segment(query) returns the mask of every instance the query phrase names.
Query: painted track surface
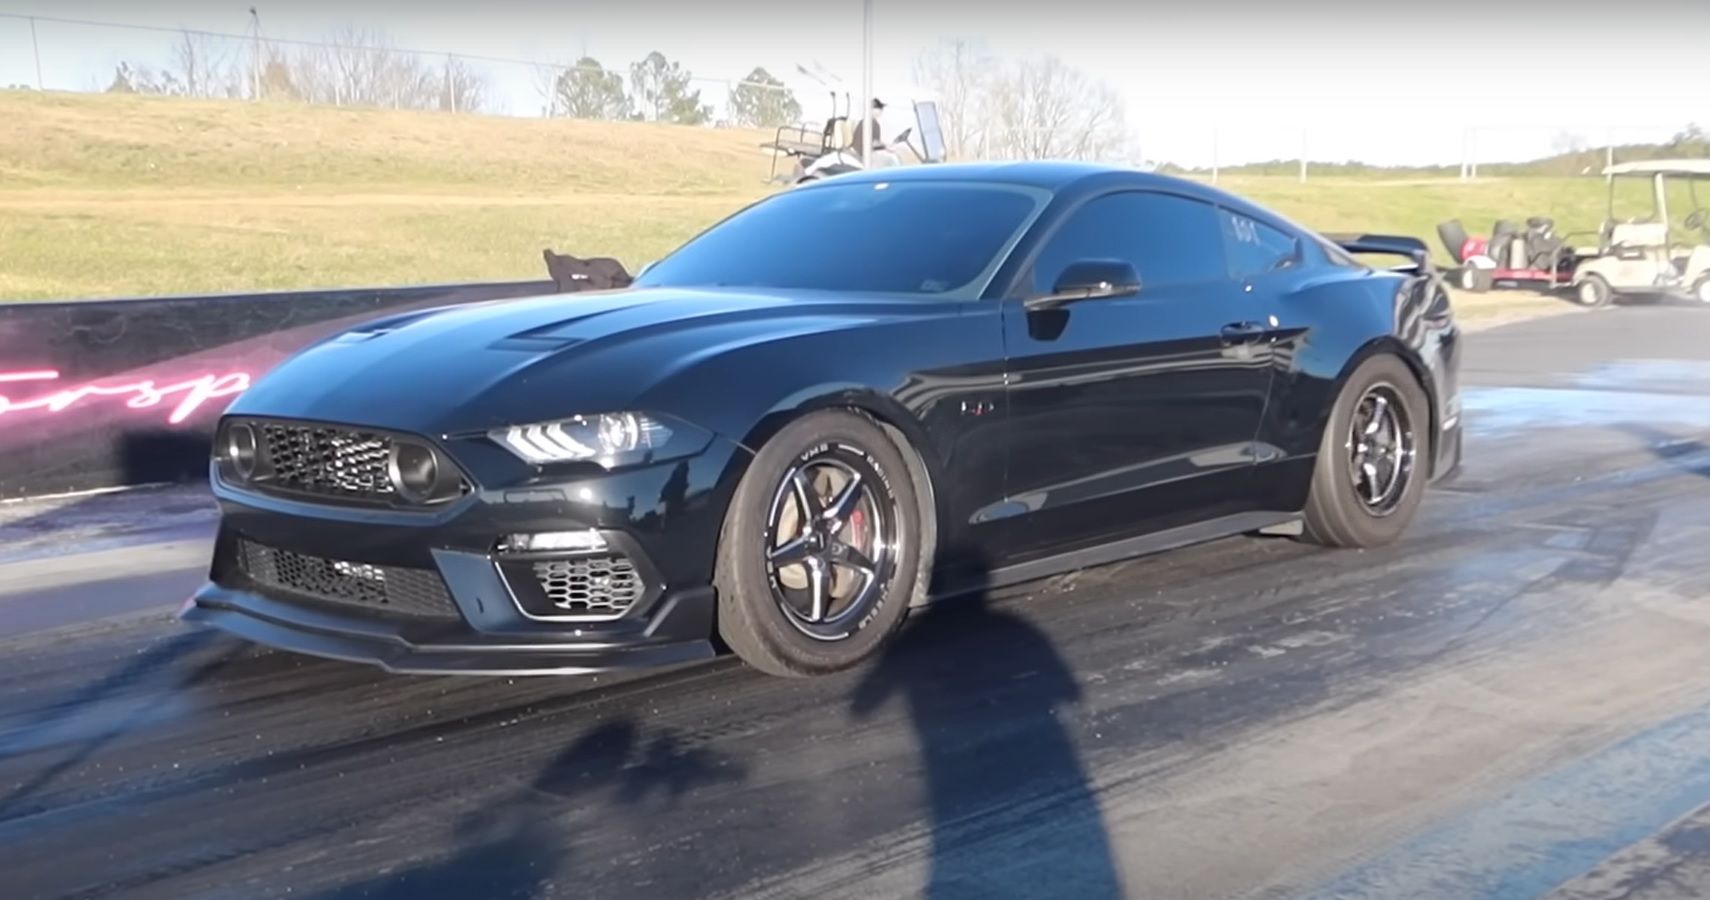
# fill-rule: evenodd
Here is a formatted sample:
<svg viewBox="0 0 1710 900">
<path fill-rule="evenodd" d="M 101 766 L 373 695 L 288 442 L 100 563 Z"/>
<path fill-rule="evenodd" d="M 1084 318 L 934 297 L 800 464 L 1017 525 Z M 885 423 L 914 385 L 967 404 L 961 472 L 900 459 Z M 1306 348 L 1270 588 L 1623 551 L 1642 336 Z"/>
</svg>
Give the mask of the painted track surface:
<svg viewBox="0 0 1710 900">
<path fill-rule="evenodd" d="M 1710 892 L 1710 310 L 1635 308 L 1514 325 L 1469 338 L 1467 468 L 1455 486 L 1436 492 L 1405 542 L 1377 552 L 1326 552 L 1282 540 L 1237 539 L 1089 571 L 920 615 L 876 666 L 812 682 L 768 680 L 727 662 L 648 677 L 575 681 L 404 678 L 261 650 L 171 623 L 168 610 L 196 580 L 208 518 L 193 492 L 133 495 L 0 515 L 0 819 L 0 867 L 7 897 L 1100 897 L 1685 897 Z M 86 554 L 69 563 L 51 554 L 69 535 Z"/>
</svg>

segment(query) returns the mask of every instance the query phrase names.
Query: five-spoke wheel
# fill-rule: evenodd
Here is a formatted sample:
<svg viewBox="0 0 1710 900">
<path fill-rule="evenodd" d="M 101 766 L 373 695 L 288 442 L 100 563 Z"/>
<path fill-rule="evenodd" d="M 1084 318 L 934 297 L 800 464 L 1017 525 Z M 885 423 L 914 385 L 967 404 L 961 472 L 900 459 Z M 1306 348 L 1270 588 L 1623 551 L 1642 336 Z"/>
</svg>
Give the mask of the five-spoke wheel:
<svg viewBox="0 0 1710 900">
<path fill-rule="evenodd" d="M 1330 414 L 1320 447 L 1304 515 L 1306 537 L 1331 546 L 1368 547 L 1391 543 L 1405 531 L 1419 504 L 1429 472 L 1432 450 L 1427 397 L 1414 372 L 1398 357 L 1384 353 L 1365 359 L 1349 376 Z"/>
<path fill-rule="evenodd" d="M 785 617 L 805 635 L 820 640 L 844 639 L 872 606 L 894 565 L 897 513 L 887 491 L 875 490 L 881 479 L 860 451 L 832 444 L 805 461 L 791 468 L 779 484 L 769 512 L 766 542 L 771 591 Z"/>
<path fill-rule="evenodd" d="M 1368 389 L 1356 405 L 1346 444 L 1349 474 L 1357 495 L 1367 511 L 1376 516 L 1387 516 L 1394 513 L 1413 475 L 1415 459 L 1415 437 L 1407 409 L 1395 386 L 1379 382 Z"/>
<path fill-rule="evenodd" d="M 724 524 L 715 574 L 719 633 L 732 650 L 759 670 L 778 675 L 811 675 L 849 668 L 869 656 L 900 623 L 910 606 L 923 599 L 936 538 L 930 503 L 923 503 L 922 468 L 911 464 L 908 449 L 876 422 L 854 411 L 828 410 L 807 415 L 790 423 L 764 443 L 739 483 Z"/>
</svg>

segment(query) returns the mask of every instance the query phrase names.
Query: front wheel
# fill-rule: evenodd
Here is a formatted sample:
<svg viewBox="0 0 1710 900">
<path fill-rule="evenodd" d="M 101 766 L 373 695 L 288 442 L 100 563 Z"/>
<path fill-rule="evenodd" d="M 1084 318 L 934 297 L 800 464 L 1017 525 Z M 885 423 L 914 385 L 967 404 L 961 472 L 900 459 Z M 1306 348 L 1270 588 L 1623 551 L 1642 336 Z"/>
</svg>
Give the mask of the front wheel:
<svg viewBox="0 0 1710 900">
<path fill-rule="evenodd" d="M 850 668 L 873 654 L 899 625 L 916 594 L 927 583 L 933 535 L 902 451 L 875 421 L 849 411 L 821 411 L 794 421 L 763 445 L 736 489 L 722 530 L 715 577 L 720 635 L 735 653 L 759 671 L 778 676 L 818 675 Z"/>
<path fill-rule="evenodd" d="M 1394 355 L 1377 355 L 1366 360 L 1352 373 L 1332 409 L 1321 443 L 1305 513 L 1305 537 L 1314 542 L 1337 547 L 1374 547 L 1391 543 L 1402 535 L 1416 513 L 1426 485 L 1433 451 L 1427 399 L 1411 369 Z"/>
<path fill-rule="evenodd" d="M 1466 265 L 1459 272 L 1459 286 L 1464 290 L 1475 293 L 1481 293 L 1488 292 L 1493 286 L 1493 274 L 1488 270 Z"/>
<path fill-rule="evenodd" d="M 1705 304 L 1710 304 L 1710 275 L 1705 275 L 1698 283 L 1694 292 L 1696 299 Z"/>
<path fill-rule="evenodd" d="M 1613 298 L 1613 290 L 1603 277 L 1594 274 L 1586 276 L 1576 289 L 1578 302 L 1588 308 L 1603 308 L 1609 306 Z"/>
</svg>

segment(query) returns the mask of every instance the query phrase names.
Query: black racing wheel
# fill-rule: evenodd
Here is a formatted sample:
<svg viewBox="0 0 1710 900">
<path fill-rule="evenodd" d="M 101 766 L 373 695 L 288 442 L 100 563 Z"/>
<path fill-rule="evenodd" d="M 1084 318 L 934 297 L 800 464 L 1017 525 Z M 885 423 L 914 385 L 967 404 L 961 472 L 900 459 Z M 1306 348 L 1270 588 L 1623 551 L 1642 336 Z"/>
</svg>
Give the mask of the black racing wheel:
<svg viewBox="0 0 1710 900">
<path fill-rule="evenodd" d="M 1427 398 L 1411 369 L 1396 356 L 1384 354 L 1368 358 L 1354 370 L 1333 407 L 1321 442 L 1305 513 L 1305 536 L 1313 542 L 1338 547 L 1373 547 L 1391 543 L 1402 535 L 1416 513 L 1425 488 L 1433 451 Z"/>
<path fill-rule="evenodd" d="M 823 674 L 849 668 L 870 656 L 900 624 L 910 606 L 927 588 L 935 535 L 929 505 L 923 505 L 903 451 L 878 423 L 857 413 L 838 410 L 814 412 L 789 424 L 761 447 L 735 492 L 722 530 L 715 578 L 720 636 L 745 662 L 768 674 L 787 676 Z"/>
</svg>

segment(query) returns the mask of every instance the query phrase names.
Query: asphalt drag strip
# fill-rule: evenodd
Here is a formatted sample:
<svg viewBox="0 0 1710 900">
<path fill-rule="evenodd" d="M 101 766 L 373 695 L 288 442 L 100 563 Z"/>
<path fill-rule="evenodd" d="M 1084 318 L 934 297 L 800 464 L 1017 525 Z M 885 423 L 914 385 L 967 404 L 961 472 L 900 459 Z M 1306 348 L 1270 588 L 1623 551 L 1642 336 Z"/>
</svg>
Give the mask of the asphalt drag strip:
<svg viewBox="0 0 1710 900">
<path fill-rule="evenodd" d="M 18 897 L 1261 897 L 1681 897 L 1710 895 L 1710 665 L 1710 310 L 1632 307 L 1511 325 L 1468 338 L 1465 473 L 1432 496 L 1407 539 L 1382 551 L 1328 552 L 1282 539 L 1239 538 L 1082 572 L 928 611 L 912 620 L 883 659 L 854 673 L 809 681 L 769 680 L 728 661 L 641 676 L 591 679 L 412 678 L 267 651 L 170 621 L 179 585 L 151 582 L 136 548 L 198 539 L 192 496 L 174 533 L 123 534 L 90 502 L 91 573 L 111 559 L 132 595 L 103 619 L 28 611 L 75 602 L 80 589 L 28 555 L 0 559 L 0 701 L 0 869 Z M 42 540 L 64 532 L 44 513 Z"/>
</svg>

